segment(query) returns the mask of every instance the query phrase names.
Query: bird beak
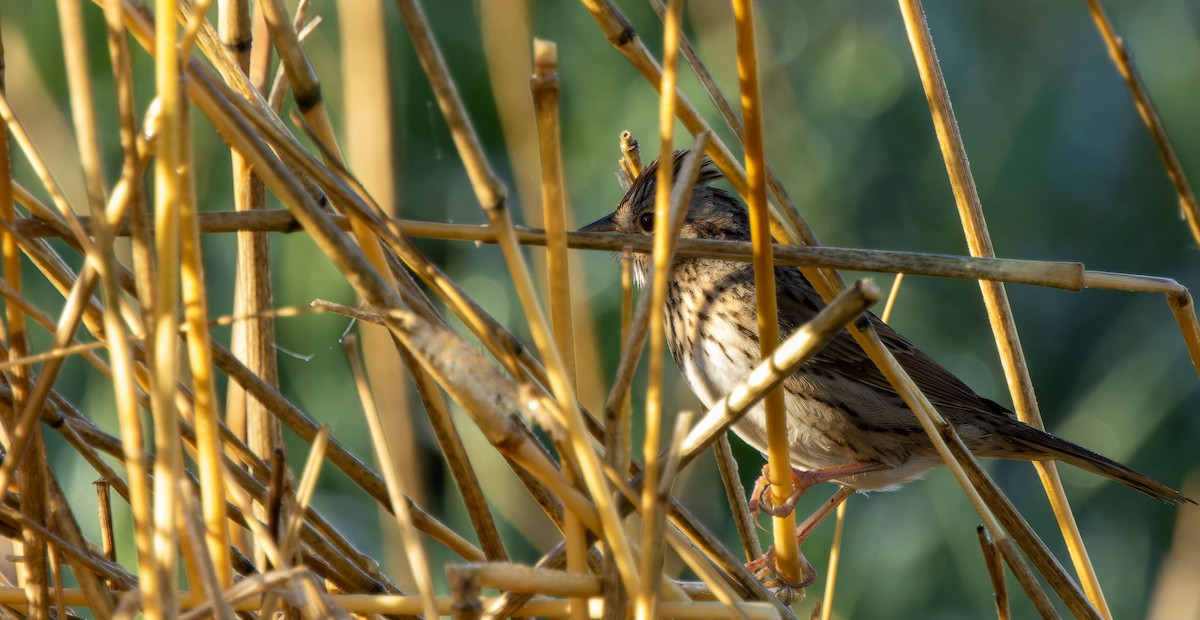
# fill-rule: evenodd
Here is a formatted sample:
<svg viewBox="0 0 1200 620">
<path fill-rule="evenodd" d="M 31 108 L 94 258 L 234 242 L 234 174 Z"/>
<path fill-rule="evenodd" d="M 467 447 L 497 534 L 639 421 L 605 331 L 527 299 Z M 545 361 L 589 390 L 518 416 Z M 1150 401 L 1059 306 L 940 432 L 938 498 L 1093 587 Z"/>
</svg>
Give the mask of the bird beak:
<svg viewBox="0 0 1200 620">
<path fill-rule="evenodd" d="M 616 232 L 618 229 L 614 218 L 615 212 L 607 215 L 587 225 L 580 228 L 577 232 L 594 232 L 598 233 L 603 232 Z"/>
</svg>

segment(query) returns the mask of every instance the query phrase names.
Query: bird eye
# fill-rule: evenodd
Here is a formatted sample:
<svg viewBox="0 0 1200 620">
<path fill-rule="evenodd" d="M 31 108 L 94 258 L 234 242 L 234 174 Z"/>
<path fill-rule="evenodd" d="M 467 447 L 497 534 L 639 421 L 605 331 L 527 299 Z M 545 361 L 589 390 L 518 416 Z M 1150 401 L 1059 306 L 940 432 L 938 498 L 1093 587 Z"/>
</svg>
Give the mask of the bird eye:
<svg viewBox="0 0 1200 620">
<path fill-rule="evenodd" d="M 654 227 L 654 220 L 655 216 L 653 211 L 649 211 L 640 215 L 639 220 L 639 225 L 644 232 L 649 233 L 653 231 Z"/>
</svg>

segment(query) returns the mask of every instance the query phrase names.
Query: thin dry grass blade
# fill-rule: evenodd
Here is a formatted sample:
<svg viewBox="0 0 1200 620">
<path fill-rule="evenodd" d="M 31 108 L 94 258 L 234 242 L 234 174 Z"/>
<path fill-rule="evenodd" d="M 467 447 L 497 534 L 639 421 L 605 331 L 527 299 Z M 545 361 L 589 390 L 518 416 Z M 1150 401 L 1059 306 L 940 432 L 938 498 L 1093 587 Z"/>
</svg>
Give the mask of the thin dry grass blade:
<svg viewBox="0 0 1200 620">
<path fill-rule="evenodd" d="M 819 620 L 830 620 L 833 616 L 833 606 L 842 554 L 842 550 L 845 516 L 847 509 L 848 502 L 843 502 L 837 507 L 835 526 L 825 576 L 826 583 L 820 603 Z"/>
<path fill-rule="evenodd" d="M 1118 36 L 1106 12 L 1098 0 L 1087 0 L 1089 11 L 1104 42 L 1110 57 L 1131 92 L 1138 113 L 1154 141 L 1165 169 L 1177 195 L 1181 212 L 1196 243 L 1200 244 L 1200 207 L 1169 137 L 1153 103 L 1133 65 L 1132 56 L 1126 47 L 1122 38 Z"/>
<path fill-rule="evenodd" d="M 355 380 L 381 470 L 387 483 L 394 513 L 409 564 L 409 570 L 415 579 L 424 604 L 424 610 L 427 616 L 436 616 L 437 612 L 434 589 L 427 556 L 413 525 L 413 519 L 407 505 L 402 499 L 405 493 L 393 449 L 390 444 L 396 441 L 385 436 L 379 410 L 375 407 L 373 398 L 358 356 L 356 340 L 353 336 L 348 336 L 343 341 Z"/>
<path fill-rule="evenodd" d="M 884 323 L 888 323 L 898 297 L 898 294 L 904 278 L 905 273 L 901 272 L 896 274 L 891 287 L 882 313 L 881 314 L 881 319 Z"/>
</svg>

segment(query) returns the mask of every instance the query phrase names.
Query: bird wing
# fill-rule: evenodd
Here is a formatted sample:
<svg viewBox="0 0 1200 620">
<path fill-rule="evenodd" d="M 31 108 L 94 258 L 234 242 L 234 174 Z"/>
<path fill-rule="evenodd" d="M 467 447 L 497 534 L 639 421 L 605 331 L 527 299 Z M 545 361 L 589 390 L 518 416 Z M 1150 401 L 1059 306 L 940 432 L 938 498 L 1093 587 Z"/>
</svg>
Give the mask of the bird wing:
<svg viewBox="0 0 1200 620">
<path fill-rule="evenodd" d="M 1015 417 L 1007 408 L 980 396 L 957 377 L 872 313 L 867 313 L 869 320 L 885 345 L 933 405 L 941 411 L 972 410 Z M 885 397 L 899 399 L 899 395 L 875 365 L 865 354 L 846 329 L 842 331 L 818 352 L 811 363 L 868 385 L 880 391 Z M 783 292 L 797 290 L 813 290 L 805 279 L 805 287 L 781 286 L 778 300 L 780 321 L 786 333 L 790 333 L 801 326 L 825 305 L 821 301 Z M 776 274 L 786 281 L 804 277 L 796 268 L 779 269 Z"/>
</svg>

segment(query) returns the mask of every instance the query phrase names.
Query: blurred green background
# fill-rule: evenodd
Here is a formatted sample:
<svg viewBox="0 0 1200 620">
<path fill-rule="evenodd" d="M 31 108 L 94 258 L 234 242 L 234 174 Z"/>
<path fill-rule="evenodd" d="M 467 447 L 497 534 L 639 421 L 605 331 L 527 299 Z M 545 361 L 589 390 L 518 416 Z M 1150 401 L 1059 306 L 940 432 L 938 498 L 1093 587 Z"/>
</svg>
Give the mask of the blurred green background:
<svg viewBox="0 0 1200 620">
<path fill-rule="evenodd" d="M 1092 269 L 1167 276 L 1189 286 L 1198 283 L 1197 253 L 1154 147 L 1082 3 L 931 1 L 925 6 L 997 251 L 1002 257 L 1080 261 Z M 757 2 L 768 159 L 825 245 L 964 254 L 966 249 L 938 146 L 897 6 L 858 0 L 766 1 Z M 580 3 L 485 0 L 425 2 L 426 10 L 492 164 L 507 183 L 516 219 L 540 226 L 532 117 L 527 115 L 530 34 L 558 42 L 562 85 L 563 159 L 570 208 L 577 225 L 609 212 L 622 195 L 614 176 L 618 132 L 629 128 L 642 142 L 646 159 L 656 156 L 656 93 L 609 44 Z M 1193 497 L 1200 485 L 1198 379 L 1162 296 L 1100 291 L 1068 292 L 1011 285 L 1009 292 L 1046 424 L 1051 430 L 1179 488 L 1190 478 Z M 845 618 L 948 618 L 992 616 L 991 590 L 974 531 L 978 518 L 946 471 L 940 470 L 898 492 L 851 498 L 834 616 Z M 1200 557 L 1197 531 L 1172 548 L 1176 518 L 1197 508 L 1172 509 L 1098 477 L 1061 468 L 1070 499 L 1115 617 L 1145 617 L 1166 582 L 1161 573 L 1169 553 Z M 397 210 L 405 218 L 463 223 L 485 222 L 395 7 L 386 2 L 391 80 L 378 88 L 393 98 Z M 1184 0 L 1108 3 L 1188 174 L 1200 180 L 1200 4 Z M 59 35 L 53 2 L 2 3 L 9 97 L 78 209 L 85 205 L 71 129 Z M 892 323 L 983 395 L 1009 402 L 978 288 L 973 282 L 913 277 L 904 282 Z M 371 450 L 339 340 L 349 323 L 327 314 L 278 321 L 279 366 L 283 391 L 356 453 L 369 459 Z M 533 562 L 556 538 L 503 465 L 459 411 L 460 426 L 517 561 Z M 528 341 L 526 326 L 496 247 L 423 240 L 419 245 L 491 313 Z M 305 305 L 316 297 L 354 304 L 353 291 L 302 233 L 271 237 L 275 306 Z M 399 566 L 393 527 L 342 475 L 327 466 L 315 505 L 365 551 Z M 585 290 L 602 348 L 599 377 L 611 378 L 617 359 L 618 266 L 607 253 L 575 253 L 582 270 L 573 285 Z M 726 94 L 737 101 L 733 35 L 728 2 L 694 1 L 686 8 L 684 28 Z M 310 10 L 325 19 L 306 43 L 335 121 L 356 105 L 342 96 L 337 3 L 320 0 Z M 1061 561 L 1070 563 L 1031 465 L 1005 462 L 988 467 Z M 199 198 L 205 210 L 231 210 L 228 151 L 198 111 L 194 115 Z M 471 530 L 424 422 L 420 425 L 420 503 L 466 535 Z M 685 472 L 675 491 L 700 518 L 738 548 L 711 458 Z M 84 6 L 110 180 L 119 167 L 114 104 L 100 10 Z M 111 387 L 75 359 L 56 387 L 104 427 L 115 431 Z M 213 315 L 230 312 L 235 244 L 232 234 L 204 238 Z M 78 514 L 93 514 L 92 470 L 52 437 L 56 468 L 79 499 Z M 661 56 L 660 24 L 646 3 L 618 2 L 655 56 Z M 823 576 L 832 527 L 826 524 L 804 547 Z M 669 411 L 699 407 L 672 367 Z M 153 91 L 152 66 L 140 49 L 135 51 L 142 107 Z M 33 299 L 54 313 L 62 299 L 31 271 Z M 683 78 L 683 89 L 715 127 L 720 120 L 693 79 Z M 735 440 L 747 485 L 757 475 L 763 458 Z M 1035 612 L 1010 578 L 1015 618 Z M 832 488 L 811 492 L 797 511 L 806 515 Z M 15 175 L 30 187 L 37 185 L 26 164 L 17 162 Z M 308 448 L 291 437 L 292 463 L 301 463 Z M 820 595 L 823 578 L 798 610 L 801 618 Z M 438 566 L 452 558 L 437 544 L 429 546 Z M 1157 618 L 1185 618 L 1161 601 Z M 528 31 L 512 30 L 499 16 L 515 17 Z M 124 532 L 124 557 L 132 559 L 131 533 Z M 35 333 L 35 346 L 45 349 L 49 338 Z M 678 147 L 692 142 L 680 125 Z M 874 275 L 884 288 L 892 277 Z"/>
</svg>

